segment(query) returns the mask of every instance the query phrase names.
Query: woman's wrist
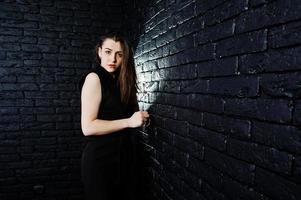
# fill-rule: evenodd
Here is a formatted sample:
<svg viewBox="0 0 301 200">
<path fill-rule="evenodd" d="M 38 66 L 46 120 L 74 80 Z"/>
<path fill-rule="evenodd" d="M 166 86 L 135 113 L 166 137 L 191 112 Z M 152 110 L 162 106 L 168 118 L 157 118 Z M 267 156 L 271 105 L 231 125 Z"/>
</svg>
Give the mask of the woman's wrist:
<svg viewBox="0 0 301 200">
<path fill-rule="evenodd" d="M 129 118 L 125 118 L 127 119 L 123 119 L 124 127 L 125 128 L 130 128 L 129 122 Z"/>
</svg>

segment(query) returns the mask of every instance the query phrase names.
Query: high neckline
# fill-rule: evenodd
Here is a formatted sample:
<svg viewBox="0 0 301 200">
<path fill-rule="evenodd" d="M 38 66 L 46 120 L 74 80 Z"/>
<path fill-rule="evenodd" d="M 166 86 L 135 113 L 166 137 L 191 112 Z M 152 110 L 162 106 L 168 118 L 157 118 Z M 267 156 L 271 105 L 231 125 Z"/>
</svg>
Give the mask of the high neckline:
<svg viewBox="0 0 301 200">
<path fill-rule="evenodd" d="M 111 79 L 111 80 L 116 81 L 116 77 L 115 73 L 114 75 L 107 71 L 103 66 L 99 65 L 95 68 L 98 69 L 100 71 L 101 71 L 105 74 L 107 74 L 105 75 Z"/>
</svg>

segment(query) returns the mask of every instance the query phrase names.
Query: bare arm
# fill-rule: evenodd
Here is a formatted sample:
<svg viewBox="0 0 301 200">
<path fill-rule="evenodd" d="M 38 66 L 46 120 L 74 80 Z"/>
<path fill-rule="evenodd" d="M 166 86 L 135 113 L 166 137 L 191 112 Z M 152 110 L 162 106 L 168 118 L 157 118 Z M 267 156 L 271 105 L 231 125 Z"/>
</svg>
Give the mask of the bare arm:
<svg viewBox="0 0 301 200">
<path fill-rule="evenodd" d="M 81 95 L 81 125 L 84 136 L 97 135 L 102 135 L 112 133 L 121 130 L 125 128 L 133 128 L 141 126 L 143 122 L 149 117 L 147 112 L 143 112 L 139 111 L 134 113 L 132 117 L 123 119 L 115 120 L 105 120 L 97 119 L 98 112 L 102 97 L 101 94 L 101 84 L 98 75 L 94 73 L 87 74 L 87 76 L 83 85 Z"/>
</svg>

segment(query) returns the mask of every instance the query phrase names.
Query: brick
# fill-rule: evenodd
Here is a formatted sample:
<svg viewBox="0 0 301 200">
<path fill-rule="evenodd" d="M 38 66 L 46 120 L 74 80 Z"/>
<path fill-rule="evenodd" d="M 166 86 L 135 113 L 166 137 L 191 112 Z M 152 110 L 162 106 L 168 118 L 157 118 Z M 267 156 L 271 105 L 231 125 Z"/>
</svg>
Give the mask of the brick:
<svg viewBox="0 0 301 200">
<path fill-rule="evenodd" d="M 187 79 L 191 79 L 196 78 L 196 70 L 194 65 L 185 65 L 187 66 L 183 66 L 175 67 L 153 71 L 152 76 L 152 81 L 169 80 L 174 80 Z"/>
<path fill-rule="evenodd" d="M 42 57 L 41 53 L 34 53 L 28 52 L 30 53 L 22 52 L 23 53 L 19 52 L 7 52 L 7 58 L 11 60 L 16 60 L 27 59 L 38 60 L 42 58 Z"/>
<path fill-rule="evenodd" d="M 299 125 L 301 124 L 301 117 L 300 119 L 301 113 L 301 101 L 299 100 L 297 100 L 295 104 L 295 106 L 293 116 L 293 120 L 294 124 Z"/>
<path fill-rule="evenodd" d="M 10 82 L 11 83 L 16 82 L 16 76 L 2 76 L 1 78 L 0 76 L 0 81 L 3 82 Z M 3 71 L 1 70 L 0 70 L 1 72 Z"/>
<path fill-rule="evenodd" d="M 267 46 L 267 30 L 261 30 L 259 31 L 251 32 L 234 37 L 217 42 L 216 51 L 216 55 L 221 58 L 222 57 L 226 56 L 244 54 L 244 53 L 259 52 L 266 50 Z"/>
<path fill-rule="evenodd" d="M 40 14 L 43 15 L 52 15 L 65 16 L 69 17 L 67 16 L 72 16 L 73 14 L 74 13 L 70 10 L 63 9 L 59 9 L 54 7 L 43 7 L 41 8 L 40 9 Z"/>
<path fill-rule="evenodd" d="M 184 196 L 185 197 L 188 199 L 194 199 L 205 200 L 205 198 L 199 193 L 192 188 L 187 185 L 188 184 L 183 183 L 183 190 L 185 191 Z"/>
<path fill-rule="evenodd" d="M 300 130 L 297 128 L 293 126 L 287 125 L 282 125 L 272 124 L 261 122 L 255 122 L 253 123 L 252 132 L 253 140 L 258 143 L 265 145 L 274 147 L 280 150 L 295 153 L 300 153 L 301 151 L 301 137 Z"/>
<path fill-rule="evenodd" d="M 176 111 L 174 107 L 173 106 L 157 104 L 158 105 L 152 105 L 149 110 L 150 113 L 154 112 L 155 113 L 163 117 L 174 119 L 175 119 L 176 113 Z"/>
<path fill-rule="evenodd" d="M 4 22 L 0 23 L 1 26 L 4 27 L 21 28 L 38 28 L 38 24 L 37 22 L 33 22 L 20 20 L 7 20 Z"/>
<path fill-rule="evenodd" d="M 13 114 L 17 114 L 18 113 L 18 109 L 17 108 L 9 107 L 0 107 L 0 114 L 2 115 Z"/>
<path fill-rule="evenodd" d="M 59 36 L 59 32 L 53 31 L 44 30 L 34 29 L 27 29 L 25 30 L 24 31 L 24 35 L 27 36 L 35 36 L 39 37 L 54 38 L 58 38 Z"/>
<path fill-rule="evenodd" d="M 254 175 L 255 165 L 236 159 L 221 153 L 208 148 L 205 148 L 205 156 L 204 158 L 206 163 L 211 166 L 220 170 L 224 173 L 227 174 L 237 180 L 242 182 L 246 184 L 252 184 L 254 181 L 255 173 Z"/>
<path fill-rule="evenodd" d="M 20 108 L 20 114 L 54 114 L 55 112 L 54 108 L 40 107 L 32 108 L 33 107 L 29 108 Z"/>
<path fill-rule="evenodd" d="M 301 176 L 301 158 L 300 156 L 296 156 L 298 157 L 295 157 L 295 162 L 293 170 L 293 177 L 297 180 L 295 181 L 299 181 Z"/>
<path fill-rule="evenodd" d="M 205 25 L 209 26 L 215 24 L 216 24 L 242 13 L 246 10 L 247 10 L 247 5 L 248 1 L 244 0 L 245 1 L 237 0 L 230 0 L 232 1 L 228 1 L 214 8 L 205 13 L 204 17 Z"/>
<path fill-rule="evenodd" d="M 184 56 L 180 59 L 182 59 L 184 63 L 195 62 L 202 61 L 211 60 L 215 58 L 215 48 L 214 44 L 208 44 L 204 45 L 198 46 L 196 48 L 192 49 L 185 50 L 180 56 Z"/>
<path fill-rule="evenodd" d="M 200 30 L 197 34 L 196 39 L 195 39 L 197 44 L 204 44 L 208 42 L 212 42 L 229 37 L 233 36 L 234 32 L 234 20 L 229 20 L 214 26 L 209 27 L 205 27 L 205 28 Z"/>
<path fill-rule="evenodd" d="M 250 4 L 251 7 L 254 7 L 259 6 L 263 4 L 265 4 L 270 0 L 250 0 L 249 4 Z"/>
<path fill-rule="evenodd" d="M 301 29 L 301 22 L 297 22 L 295 23 L 291 23 L 283 25 L 279 27 L 272 28 L 269 33 L 268 38 L 269 45 L 271 48 L 275 48 L 284 47 L 292 45 L 296 45 L 300 44 L 301 35 L 300 37 Z"/>
<path fill-rule="evenodd" d="M 300 80 L 300 73 L 287 73 L 285 74 L 270 74 L 261 76 L 260 81 L 260 85 L 264 93 L 270 96 L 281 97 L 299 98 L 301 97 L 301 93 L 300 88 L 298 84 Z"/>
<path fill-rule="evenodd" d="M 209 200 L 226 200 L 227 198 L 222 194 L 217 191 L 211 186 L 205 182 L 202 182 L 202 194 Z"/>
<path fill-rule="evenodd" d="M 7 123 L 11 121 L 18 121 L 19 120 L 19 116 L 17 115 L 8 115 L 3 118 L 5 119 L 2 119 L 1 123 Z"/>
<path fill-rule="evenodd" d="M 8 91 L 1 91 L 5 89 L 3 87 L 1 83 L 0 87 L 1 89 L 0 96 L 2 99 L 6 99 L 4 98 L 8 99 L 23 98 L 23 96 L 22 91 L 12 91 L 6 90 Z"/>
<path fill-rule="evenodd" d="M 223 180 L 223 174 L 212 167 L 208 165 L 204 162 L 192 157 L 189 157 L 189 165 L 188 169 L 203 180 L 204 180 L 211 185 L 213 185 L 215 188 L 220 189 L 222 188 Z"/>
<path fill-rule="evenodd" d="M 224 0 L 207 0 L 203 1 L 197 1 L 195 2 L 196 8 L 195 7 L 196 13 L 197 15 L 202 14 L 203 14 L 207 11 L 212 9 L 224 3 L 226 1 Z"/>
<path fill-rule="evenodd" d="M 265 72 L 279 72 L 289 70 L 299 70 L 300 68 L 301 58 L 300 58 L 301 48 L 296 48 L 276 50 L 270 50 L 264 53 L 249 54 L 241 56 L 239 60 L 239 71 L 243 73 L 252 73 L 250 74 Z"/>
<path fill-rule="evenodd" d="M 292 165 L 292 155 L 279 151 L 274 148 L 267 147 L 253 143 L 244 142 L 232 139 L 227 140 L 227 149 L 230 155 L 231 155 L 239 159 L 247 161 L 253 163 L 257 166 L 259 166 L 270 169 L 272 171 L 278 172 L 284 174 L 290 174 L 290 172 Z"/>
<path fill-rule="evenodd" d="M 21 49 L 19 44 L 15 45 L 17 44 L 5 43 L 1 43 L 0 46 L 0 51 L 20 51 Z"/>
<path fill-rule="evenodd" d="M 181 81 L 180 86 L 180 90 L 182 94 L 185 93 L 207 93 L 208 87 L 208 80 L 198 79 L 194 80 L 191 80 Z"/>
<path fill-rule="evenodd" d="M 173 24 L 181 24 L 190 19 L 194 17 L 194 9 L 195 5 L 194 2 L 192 2 L 187 5 L 183 6 L 180 5 L 182 4 L 177 4 L 177 7 L 181 9 L 182 10 L 179 10 L 175 13 L 172 16 Z M 183 4 L 183 1 L 182 2 Z"/>
<path fill-rule="evenodd" d="M 183 136 L 174 135 L 173 145 L 177 148 L 186 152 L 192 156 L 197 157 L 195 158 L 203 159 L 203 158 L 204 152 L 203 154 L 204 148 L 200 145 L 198 144 L 194 141 L 190 139 L 182 137 Z"/>
<path fill-rule="evenodd" d="M 190 19 L 184 23 L 181 24 L 176 27 L 176 38 L 179 38 L 189 34 L 194 33 L 194 32 L 203 28 L 204 21 L 203 20 L 201 17 L 197 17 L 197 18 Z"/>
<path fill-rule="evenodd" d="M 226 136 L 222 134 L 212 131 L 200 127 L 194 126 L 189 126 L 189 131 L 188 136 L 192 138 L 193 140 L 197 141 L 201 144 L 205 146 L 208 146 L 214 149 L 216 149 L 220 151 L 224 151 L 226 148 Z"/>
<path fill-rule="evenodd" d="M 44 52 L 53 53 L 57 53 L 58 51 L 58 47 L 54 45 L 50 46 L 51 45 L 38 45 L 26 44 L 22 44 L 22 50 L 28 52 L 39 52 L 46 53 Z"/>
<path fill-rule="evenodd" d="M 187 107 L 188 105 L 188 97 L 184 95 L 178 94 L 166 94 L 164 95 L 165 99 L 165 103 L 169 105 L 178 106 Z"/>
<path fill-rule="evenodd" d="M 188 132 L 188 126 L 187 122 L 183 121 L 174 120 L 172 119 L 167 119 L 166 117 L 164 127 L 165 128 L 172 132 L 183 136 L 187 136 Z"/>
<path fill-rule="evenodd" d="M 228 57 L 230 58 L 225 58 L 217 60 L 206 62 L 198 63 L 197 65 L 198 73 L 198 77 L 208 77 L 212 76 L 214 77 L 221 76 L 232 75 L 236 74 L 236 73 L 238 66 L 238 61 L 237 57 Z"/>
<path fill-rule="evenodd" d="M 244 97 L 253 97 L 258 96 L 259 92 L 259 79 L 256 77 L 239 77 L 233 78 L 235 77 L 232 77 L 228 78 L 213 78 L 208 80 L 208 93 L 211 94 L 227 95 L 231 96 Z"/>
<path fill-rule="evenodd" d="M 42 92 L 38 91 L 34 91 L 36 92 L 25 92 L 25 98 L 35 98 L 33 99 L 41 98 L 45 99 L 49 98 L 51 99 L 59 97 L 57 96 L 59 95 L 55 92 L 47 91 L 48 92 L 44 91 Z"/>
<path fill-rule="evenodd" d="M 231 179 L 227 177 L 225 177 L 224 182 L 224 187 L 222 191 L 229 199 L 241 199 L 256 200 L 260 199 L 265 200 L 269 200 L 269 198 L 259 193 L 252 188 L 247 187 L 242 185 L 238 182 Z"/>
<path fill-rule="evenodd" d="M 251 131 L 251 122 L 247 120 L 238 119 L 234 118 L 207 113 L 203 113 L 203 126 L 209 129 L 220 132 L 225 133 L 223 134 L 228 135 L 232 138 L 236 138 L 245 140 L 249 140 L 251 136 L 250 129 Z"/>
<path fill-rule="evenodd" d="M 0 12 L 0 18 L 3 19 L 8 19 L 21 20 L 23 17 L 22 13 L 18 12 L 11 12 L 5 11 L 7 12 Z"/>
<path fill-rule="evenodd" d="M 6 74 L 6 71 L 8 75 L 9 74 L 11 73 L 8 71 L 12 71 L 15 68 L 20 68 L 23 64 L 21 63 L 24 63 L 20 60 L 0 60 L 0 66 L 2 67 L 1 70 L 2 70 L 1 72 L 5 71 Z M 6 68 L 11 68 L 9 69 Z"/>
<path fill-rule="evenodd" d="M 26 83 L 18 84 L 20 83 L 15 84 L 7 83 L 2 83 L 1 85 L 1 89 L 4 91 L 11 91 L 9 90 L 18 91 L 31 91 L 38 90 L 38 86 L 36 84 L 30 83 Z"/>
<path fill-rule="evenodd" d="M 272 99 L 226 99 L 225 102 L 225 112 L 226 114 L 230 114 L 264 120 L 278 122 L 283 123 L 288 122 L 291 120 L 292 116 L 292 108 L 289 102 L 289 101 L 281 99 Z M 277 113 L 277 115 L 274 114 Z"/>
<path fill-rule="evenodd" d="M 173 158 L 177 163 L 179 163 L 180 166 L 178 167 L 188 167 L 188 164 L 189 154 L 179 150 L 180 149 L 174 148 L 172 149 L 173 155 L 172 159 Z M 184 174 L 186 174 L 186 170 L 184 170 Z"/>
<path fill-rule="evenodd" d="M 158 140 L 165 141 L 167 143 L 172 144 L 173 140 L 173 136 L 172 132 L 171 132 L 168 130 L 161 128 L 158 127 L 157 129 L 157 133 L 156 137 Z"/>
<path fill-rule="evenodd" d="M 8 99 L 6 100 L 0 100 L 0 105 L 3 106 L 33 106 L 33 102 L 34 104 L 33 100 L 25 99 Z"/>
<path fill-rule="evenodd" d="M 193 35 L 190 35 L 186 36 L 179 38 L 173 42 L 171 44 L 170 42 L 170 46 L 169 50 L 170 54 L 174 54 L 184 50 L 187 49 L 192 48 L 194 46 L 194 42 L 193 42 L 194 40 Z"/>
<path fill-rule="evenodd" d="M 175 110 L 176 119 L 178 120 L 187 121 L 189 124 L 202 125 L 203 119 L 203 113 L 193 110 L 188 109 L 176 108 L 172 110 Z"/>
<path fill-rule="evenodd" d="M 283 23 L 294 20 L 300 18 L 300 6 L 298 0 L 292 0 L 290 1 L 280 0 L 278 1 L 273 1 L 270 3 L 256 9 L 251 9 L 247 12 L 241 14 L 238 18 L 236 23 L 237 25 L 236 32 L 239 33 L 258 29 L 276 24 Z"/>
<path fill-rule="evenodd" d="M 55 90 L 66 91 L 75 90 L 75 85 L 73 84 L 62 83 L 60 83 L 55 84 L 40 84 L 40 91 L 57 91 Z"/>
<path fill-rule="evenodd" d="M 297 185 L 291 182 L 286 180 L 280 176 L 257 167 L 256 171 L 255 182 L 256 185 L 255 189 L 272 198 L 279 199 L 298 199 L 301 195 L 300 191 L 301 191 L 300 185 Z M 271 187 L 271 183 L 273 183 L 273 187 Z"/>
<path fill-rule="evenodd" d="M 199 111 L 203 111 L 217 113 L 222 113 L 224 109 L 224 103 L 222 99 L 220 98 L 215 97 L 207 95 L 199 95 L 193 94 L 188 96 L 188 107 Z"/>
<path fill-rule="evenodd" d="M 5 58 L 6 56 L 5 52 L 0 52 L 0 58 L 1 60 Z"/>
<path fill-rule="evenodd" d="M 49 23 L 55 23 L 59 20 L 57 20 L 57 16 L 53 16 L 47 15 L 48 16 L 38 14 L 24 13 L 24 18 L 25 20 L 34 21 Z"/>
<path fill-rule="evenodd" d="M 0 36 L 0 41 L 3 42 L 18 42 L 20 37 L 14 36 L 7 36 L 4 35 Z"/>
</svg>

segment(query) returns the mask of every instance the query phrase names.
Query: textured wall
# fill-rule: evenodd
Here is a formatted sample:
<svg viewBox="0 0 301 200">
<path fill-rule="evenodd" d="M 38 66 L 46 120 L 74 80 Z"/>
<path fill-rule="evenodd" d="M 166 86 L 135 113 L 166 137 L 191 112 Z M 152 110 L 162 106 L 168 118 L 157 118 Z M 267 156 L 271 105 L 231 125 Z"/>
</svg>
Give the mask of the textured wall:
<svg viewBox="0 0 301 200">
<path fill-rule="evenodd" d="M 145 169 L 151 179 L 148 186 L 151 191 L 152 199 L 199 199 L 255 199 L 288 199 L 292 200 L 301 199 L 301 140 L 300 121 L 301 111 L 300 91 L 301 75 L 301 4 L 299 0 L 207 0 L 203 1 L 191 0 L 159 0 L 144 8 L 145 20 L 136 51 L 136 60 L 141 90 L 139 95 L 141 108 L 150 109 L 154 124 L 143 135 L 144 147 L 149 153 L 149 164 Z"/>
<path fill-rule="evenodd" d="M 0 153 L 0 200 L 19 199 L 82 199 L 82 187 L 80 179 L 80 158 L 83 145 L 83 139 L 80 128 L 80 101 L 77 83 L 81 75 L 91 67 L 91 62 L 94 58 L 93 49 L 97 38 L 108 29 L 120 29 L 127 28 L 123 20 L 125 17 L 124 6 L 128 6 L 125 1 L 113 0 L 66 1 L 56 0 L 32 0 L 10 1 L 0 1 Z"/>
</svg>

